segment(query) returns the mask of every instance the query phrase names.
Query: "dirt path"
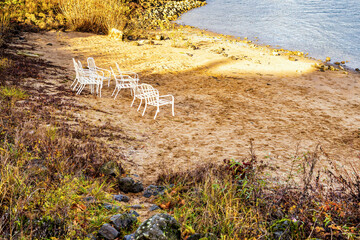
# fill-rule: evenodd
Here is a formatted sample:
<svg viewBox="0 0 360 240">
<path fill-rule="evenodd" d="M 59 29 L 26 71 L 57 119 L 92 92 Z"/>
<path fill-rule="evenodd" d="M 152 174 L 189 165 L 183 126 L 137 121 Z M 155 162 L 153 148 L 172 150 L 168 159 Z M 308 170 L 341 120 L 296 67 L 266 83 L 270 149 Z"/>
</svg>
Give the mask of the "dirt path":
<svg viewBox="0 0 360 240">
<path fill-rule="evenodd" d="M 130 108 L 132 98 L 129 90 L 122 90 L 116 100 L 110 97 L 115 85 L 103 87 L 103 98 L 94 97 L 86 90 L 79 97 L 73 94 L 69 96 L 85 106 L 84 110 L 72 114 L 82 121 L 91 122 L 101 130 L 101 126 L 113 127 L 114 131 L 103 135 L 102 139 L 111 147 L 123 151 L 123 163 L 131 172 L 139 175 L 145 183 L 153 183 L 161 172 L 192 170 L 198 163 L 219 162 L 226 158 L 240 159 L 248 156 L 249 140 L 254 139 L 256 152 L 260 159 L 268 162 L 279 169 L 276 173 L 281 177 L 285 175 L 298 148 L 300 153 L 313 150 L 319 143 L 332 158 L 343 163 L 352 162 L 359 170 L 360 166 L 360 74 L 345 74 L 341 71 L 335 72 L 317 72 L 312 66 L 313 60 L 296 57 L 297 61 L 290 61 L 288 56 L 276 56 L 272 49 L 218 39 L 193 29 L 183 29 L 178 31 L 167 33 L 170 39 L 156 42 L 154 46 L 138 40 L 139 46 L 132 42 L 121 42 L 108 37 L 84 33 L 67 32 L 63 33 L 50 32 L 39 34 L 28 34 L 26 38 L 28 42 L 35 45 L 30 51 L 43 54 L 43 58 L 58 66 L 65 67 L 68 79 L 62 75 L 47 74 L 50 83 L 63 87 L 67 92 L 74 76 L 72 61 L 73 57 L 82 61 L 86 66 L 86 58 L 92 56 L 100 67 L 114 67 L 116 61 L 125 70 L 132 70 L 139 73 L 141 82 L 148 83 L 158 88 L 161 94 L 173 94 L 175 98 L 175 117 L 171 117 L 171 108 L 166 106 L 161 108 L 156 121 L 153 120 L 154 109 L 147 110 L 144 117 L 136 111 L 137 105 Z M 185 47 L 193 44 L 199 48 L 195 50 Z M 327 162 L 323 161 L 321 166 L 326 167 Z"/>
</svg>

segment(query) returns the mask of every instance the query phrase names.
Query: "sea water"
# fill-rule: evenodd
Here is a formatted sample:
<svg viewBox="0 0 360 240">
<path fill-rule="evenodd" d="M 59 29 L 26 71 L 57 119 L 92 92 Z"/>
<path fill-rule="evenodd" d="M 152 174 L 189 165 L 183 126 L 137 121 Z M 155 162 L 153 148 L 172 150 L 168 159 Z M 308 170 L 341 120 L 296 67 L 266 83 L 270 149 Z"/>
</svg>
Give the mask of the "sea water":
<svg viewBox="0 0 360 240">
<path fill-rule="evenodd" d="M 310 57 L 323 60 L 327 57 L 331 58 L 332 62 L 347 61 L 346 66 L 353 68 L 360 68 L 360 0 L 247 0 L 207 0 L 207 5 L 190 11 L 181 16 L 177 23 L 182 24 L 189 25 L 219 33 L 240 37 L 247 37 L 251 40 L 256 41 L 260 44 L 268 44 L 274 47 L 300 51 L 308 53 Z"/>
</svg>

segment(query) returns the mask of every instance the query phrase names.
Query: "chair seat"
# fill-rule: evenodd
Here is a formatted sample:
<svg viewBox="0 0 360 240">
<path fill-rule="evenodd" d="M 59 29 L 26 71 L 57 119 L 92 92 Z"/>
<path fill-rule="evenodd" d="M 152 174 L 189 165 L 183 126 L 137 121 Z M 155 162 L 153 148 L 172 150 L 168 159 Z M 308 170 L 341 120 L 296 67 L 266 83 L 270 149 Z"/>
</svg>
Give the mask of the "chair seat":
<svg viewBox="0 0 360 240">
<path fill-rule="evenodd" d="M 174 97 L 171 95 L 165 95 L 159 96 L 159 94 L 158 90 L 152 87 L 151 85 L 147 84 L 141 84 L 138 86 L 139 92 L 143 95 L 143 99 L 145 99 L 145 105 L 142 117 L 145 113 L 147 105 L 151 105 L 157 107 L 157 109 L 154 118 L 155 120 L 157 115 L 160 110 L 159 107 L 161 106 L 170 104 L 172 107 L 172 114 L 174 117 Z"/>
<path fill-rule="evenodd" d="M 150 105 L 155 106 L 159 105 L 160 106 L 168 104 L 172 104 L 172 100 L 162 99 L 157 100 L 159 101 L 152 101 L 147 103 Z"/>
</svg>

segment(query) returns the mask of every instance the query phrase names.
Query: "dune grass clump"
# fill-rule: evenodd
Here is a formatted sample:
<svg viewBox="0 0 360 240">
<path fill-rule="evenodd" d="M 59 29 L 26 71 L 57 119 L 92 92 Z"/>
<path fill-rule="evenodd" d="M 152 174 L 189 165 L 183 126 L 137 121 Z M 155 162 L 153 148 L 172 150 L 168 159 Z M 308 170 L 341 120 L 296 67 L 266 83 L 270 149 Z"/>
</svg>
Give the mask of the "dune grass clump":
<svg viewBox="0 0 360 240">
<path fill-rule="evenodd" d="M 198 166 L 194 172 L 166 174 L 160 177 L 159 183 L 176 185 L 156 200 L 161 208 L 173 214 L 182 224 L 183 238 L 195 233 L 213 233 L 220 239 L 360 239 L 360 228 L 359 193 L 360 175 L 354 169 L 351 173 L 340 171 L 333 163 L 329 163 L 333 168 L 320 172 L 315 171 L 321 153 L 320 149 L 313 152 L 295 157 L 293 169 L 296 174 L 290 173 L 288 181 L 279 182 L 263 173 L 266 166 L 257 162 L 254 154 L 250 158 L 241 161 L 227 160 L 220 166 L 211 165 L 205 166 Z"/>
<path fill-rule="evenodd" d="M 102 1 L 90 0 L 61 0 L 60 7 L 67 20 L 68 24 L 73 30 L 90 32 L 103 33 L 107 34 L 111 28 L 115 28 L 124 31 L 130 31 L 131 27 L 129 26 L 131 21 L 131 15 L 134 9 L 125 1 L 119 0 L 106 0 Z"/>
</svg>

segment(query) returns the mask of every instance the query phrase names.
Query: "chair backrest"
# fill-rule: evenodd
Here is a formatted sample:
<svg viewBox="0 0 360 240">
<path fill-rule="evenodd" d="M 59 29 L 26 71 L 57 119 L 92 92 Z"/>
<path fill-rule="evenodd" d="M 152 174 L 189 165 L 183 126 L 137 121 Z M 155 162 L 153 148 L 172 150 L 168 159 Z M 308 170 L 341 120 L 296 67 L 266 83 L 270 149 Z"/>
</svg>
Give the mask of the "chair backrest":
<svg viewBox="0 0 360 240">
<path fill-rule="evenodd" d="M 77 65 L 75 58 L 72 58 L 75 69 Z"/>
<path fill-rule="evenodd" d="M 117 85 L 119 80 L 116 76 L 117 76 L 114 71 L 112 67 L 110 67 L 111 73 L 113 75 L 116 82 Z"/>
<path fill-rule="evenodd" d="M 94 58 L 90 57 L 87 59 L 88 67 L 90 69 L 96 69 L 95 61 Z"/>
<path fill-rule="evenodd" d="M 76 74 L 76 78 L 79 79 L 80 78 L 79 67 L 75 59 L 73 57 L 73 62 Z"/>
<path fill-rule="evenodd" d="M 119 63 L 115 63 L 118 71 L 121 77 L 122 79 L 123 77 L 123 75 L 121 70 L 118 64 Z"/>
<path fill-rule="evenodd" d="M 151 104 L 155 105 L 158 104 L 159 97 L 159 93 L 157 89 L 148 84 L 140 84 L 138 87 L 141 93 L 141 95 L 142 93 L 147 104 Z"/>
</svg>

